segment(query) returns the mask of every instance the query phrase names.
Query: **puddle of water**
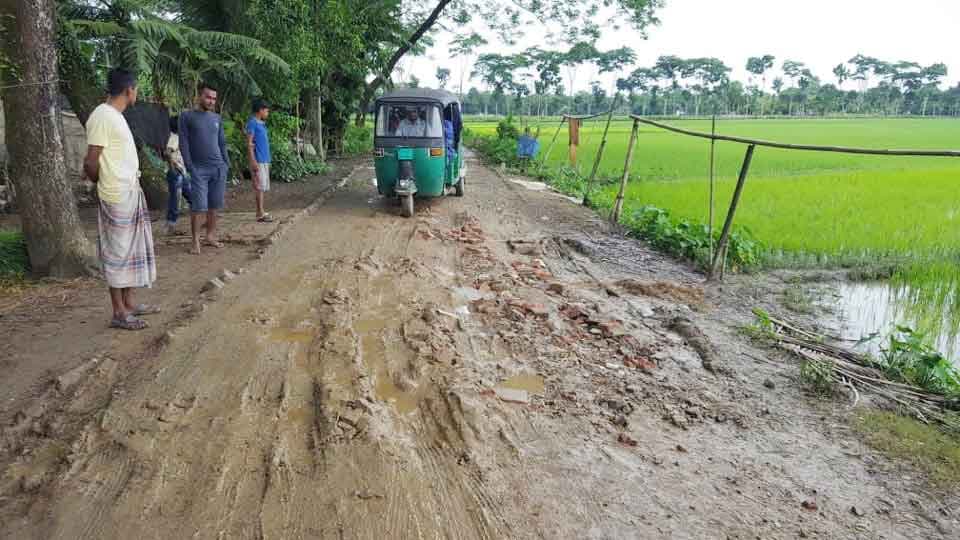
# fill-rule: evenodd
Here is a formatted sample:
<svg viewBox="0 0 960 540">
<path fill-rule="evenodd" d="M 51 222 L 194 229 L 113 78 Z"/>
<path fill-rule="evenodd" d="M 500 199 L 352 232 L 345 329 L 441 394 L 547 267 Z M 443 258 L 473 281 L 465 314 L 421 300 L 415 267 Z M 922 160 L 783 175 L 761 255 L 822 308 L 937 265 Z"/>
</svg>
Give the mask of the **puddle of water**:
<svg viewBox="0 0 960 540">
<path fill-rule="evenodd" d="M 545 389 L 545 385 L 543 377 L 531 374 L 520 374 L 509 378 L 498 385 L 500 387 L 516 390 L 524 390 L 531 394 L 543 394 Z"/>
<path fill-rule="evenodd" d="M 842 283 L 839 287 L 840 298 L 837 304 L 843 325 L 840 337 L 854 341 L 877 332 L 880 337 L 857 346 L 860 351 L 878 355 L 882 347 L 888 342 L 887 338 L 897 325 L 907 326 L 926 334 L 928 344 L 952 361 L 955 365 L 960 366 L 960 327 L 950 322 L 952 318 L 947 307 L 941 304 L 923 302 L 920 292 L 906 285 L 897 286 L 885 283 Z"/>
<path fill-rule="evenodd" d="M 542 182 L 530 181 L 522 180 L 511 178 L 510 181 L 527 189 L 535 191 L 544 191 L 549 189 L 548 185 Z"/>
<path fill-rule="evenodd" d="M 302 330 L 297 330 L 286 328 L 273 328 L 270 333 L 270 339 L 275 342 L 294 343 L 311 343 L 315 336 L 312 329 Z"/>
<path fill-rule="evenodd" d="M 510 178 L 509 181 L 532 191 L 548 191 L 553 193 L 560 197 L 578 205 L 582 204 L 582 199 L 571 197 L 554 190 L 548 185 L 542 182 L 522 180 Z"/>
<path fill-rule="evenodd" d="M 453 295 L 467 302 L 470 302 L 482 299 L 485 296 L 478 290 L 471 287 L 457 287 L 452 289 Z"/>
</svg>

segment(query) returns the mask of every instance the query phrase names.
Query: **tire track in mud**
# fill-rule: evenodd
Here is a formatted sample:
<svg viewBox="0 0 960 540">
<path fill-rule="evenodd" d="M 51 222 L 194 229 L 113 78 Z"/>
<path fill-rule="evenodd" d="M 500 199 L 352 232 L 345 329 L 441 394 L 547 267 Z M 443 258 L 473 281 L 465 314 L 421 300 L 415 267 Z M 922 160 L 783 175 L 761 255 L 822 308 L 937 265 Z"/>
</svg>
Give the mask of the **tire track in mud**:
<svg viewBox="0 0 960 540">
<path fill-rule="evenodd" d="M 405 537 L 496 538 L 503 521 L 466 456 L 475 434 L 463 424 L 459 401 L 446 393 L 446 355 L 438 352 L 423 314 L 450 303 L 449 290 L 454 284 L 455 267 L 456 247 L 417 241 L 424 220 L 401 220 L 387 207 L 371 208 L 364 202 L 366 182 L 359 176 L 331 201 L 329 212 L 302 220 L 275 249 L 276 266 L 266 262 L 240 278 L 190 327 L 181 331 L 158 360 L 156 376 L 116 397 L 76 443 L 70 457 L 72 466 L 51 485 L 50 522 L 36 524 L 35 538 L 356 538 Z M 425 220 L 449 227 L 448 211 L 427 205 Z"/>
</svg>

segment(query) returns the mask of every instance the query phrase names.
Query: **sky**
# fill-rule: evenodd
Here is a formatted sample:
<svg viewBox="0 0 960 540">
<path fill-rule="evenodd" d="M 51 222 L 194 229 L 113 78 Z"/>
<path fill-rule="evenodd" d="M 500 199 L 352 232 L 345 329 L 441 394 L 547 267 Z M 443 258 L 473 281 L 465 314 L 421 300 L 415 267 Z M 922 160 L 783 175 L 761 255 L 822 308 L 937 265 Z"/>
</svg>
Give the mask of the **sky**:
<svg viewBox="0 0 960 540">
<path fill-rule="evenodd" d="M 943 86 L 955 86 L 960 80 L 960 47 L 956 41 L 960 28 L 960 0 L 792 0 L 665 0 L 666 5 L 658 14 L 661 24 L 648 30 L 648 39 L 643 41 L 633 29 L 606 30 L 598 44 L 601 51 L 629 45 L 638 55 L 637 67 L 652 65 L 660 54 L 690 57 L 715 56 L 732 68 L 731 77 L 745 82 L 748 75 L 744 68 L 748 57 L 771 54 L 777 57 L 775 71 L 779 72 L 783 59 L 802 61 L 825 82 L 836 83 L 832 68 L 859 53 L 890 61 L 908 60 L 926 65 L 942 61 L 949 69 Z M 449 33 L 436 36 L 436 44 L 424 56 L 405 59 L 401 67 L 406 77 L 415 74 L 424 86 L 436 87 L 436 67 L 446 67 L 453 71 L 448 89 L 457 90 L 461 65 L 448 54 Z M 507 54 L 535 45 L 544 47 L 542 33 L 534 31 L 520 39 L 517 47 L 508 49 L 493 43 L 481 51 Z M 609 87 L 614 79 L 597 78 L 594 73 L 579 72 L 575 84 L 575 90 L 587 90 L 591 80 L 596 78 Z M 480 87 L 479 81 L 464 82 L 465 90 L 472 86 Z M 847 82 L 844 89 L 854 89 L 855 82 Z M 767 75 L 768 86 L 774 76 Z"/>
</svg>

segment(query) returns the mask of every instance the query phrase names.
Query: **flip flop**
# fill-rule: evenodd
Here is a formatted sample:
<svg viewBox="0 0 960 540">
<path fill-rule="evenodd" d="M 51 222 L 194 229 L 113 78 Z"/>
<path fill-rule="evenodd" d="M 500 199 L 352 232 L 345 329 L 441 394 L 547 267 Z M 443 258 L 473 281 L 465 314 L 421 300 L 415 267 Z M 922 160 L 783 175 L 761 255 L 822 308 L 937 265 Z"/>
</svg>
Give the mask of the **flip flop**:
<svg viewBox="0 0 960 540">
<path fill-rule="evenodd" d="M 143 303 L 136 305 L 132 311 L 133 316 L 141 316 L 146 315 L 157 314 L 161 312 L 161 308 L 159 306 Z"/>
<path fill-rule="evenodd" d="M 225 247 L 224 243 L 219 241 L 215 241 L 205 240 L 204 241 L 203 245 L 220 249 L 221 248 Z"/>
<path fill-rule="evenodd" d="M 270 223 L 274 222 L 274 221 L 273 217 L 269 214 L 264 214 L 264 215 L 258 218 L 257 217 L 257 222 L 264 223 Z"/>
<path fill-rule="evenodd" d="M 112 318 L 109 327 L 114 328 L 134 331 L 146 329 L 149 325 L 146 321 L 137 318 L 130 314 L 129 314 L 123 319 Z"/>
</svg>

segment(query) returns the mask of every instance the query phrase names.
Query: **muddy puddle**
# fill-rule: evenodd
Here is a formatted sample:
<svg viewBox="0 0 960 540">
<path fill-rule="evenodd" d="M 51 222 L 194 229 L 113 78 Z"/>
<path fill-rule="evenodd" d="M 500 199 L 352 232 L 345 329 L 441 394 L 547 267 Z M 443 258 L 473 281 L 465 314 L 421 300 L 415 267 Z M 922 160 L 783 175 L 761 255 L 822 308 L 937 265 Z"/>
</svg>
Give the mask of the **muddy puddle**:
<svg viewBox="0 0 960 540">
<path fill-rule="evenodd" d="M 952 361 L 955 365 L 960 366 L 960 327 L 953 318 L 947 304 L 925 300 L 921 292 L 904 285 L 898 286 L 883 282 L 841 283 L 838 288 L 836 307 L 842 323 L 841 338 L 855 342 L 874 334 L 878 337 L 855 345 L 857 350 L 875 355 L 888 346 L 888 338 L 898 325 L 909 327 L 924 334 L 927 343 Z"/>
<path fill-rule="evenodd" d="M 529 403 L 531 396 L 536 395 L 543 395 L 545 388 L 544 379 L 540 376 L 532 374 L 518 374 L 507 379 L 498 384 L 494 389 L 494 394 L 503 401 L 524 404 Z"/>
</svg>

